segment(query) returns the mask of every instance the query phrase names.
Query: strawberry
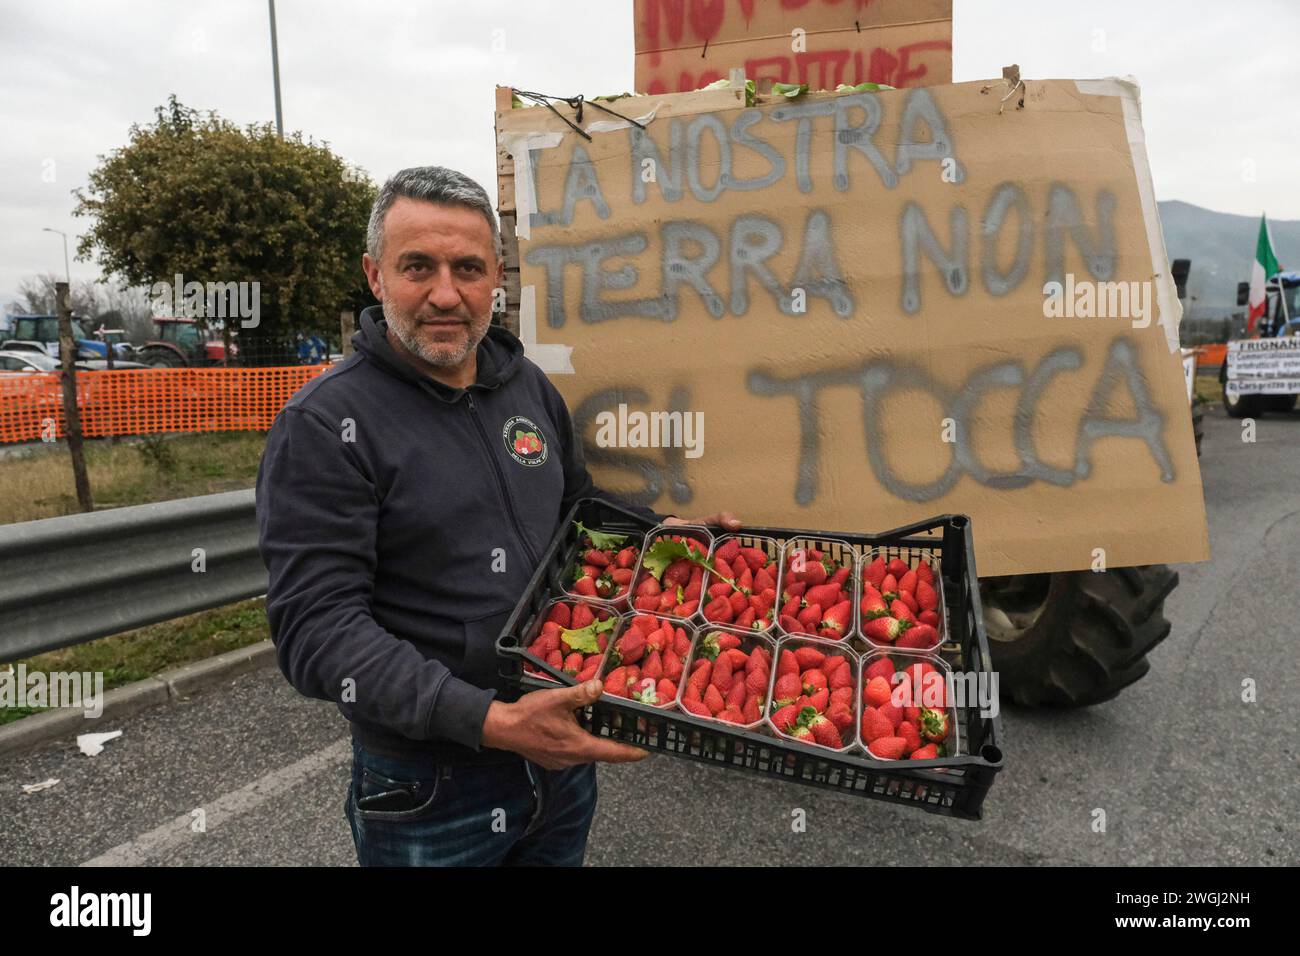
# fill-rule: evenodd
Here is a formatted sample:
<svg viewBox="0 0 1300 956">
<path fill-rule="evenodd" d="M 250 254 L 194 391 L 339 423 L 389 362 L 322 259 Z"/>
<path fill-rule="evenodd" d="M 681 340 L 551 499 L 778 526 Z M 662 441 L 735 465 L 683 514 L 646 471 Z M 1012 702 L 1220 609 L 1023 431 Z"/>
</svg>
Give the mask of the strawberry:
<svg viewBox="0 0 1300 956">
<path fill-rule="evenodd" d="M 733 681 L 733 669 L 732 658 L 725 654 L 720 654 L 713 664 L 713 671 L 710 683 L 724 694 L 730 689 Z"/>
<path fill-rule="evenodd" d="M 889 760 L 897 760 L 901 758 L 906 747 L 906 741 L 900 737 L 885 737 L 872 742 L 868 748 L 869 752 L 882 759 Z"/>
<path fill-rule="evenodd" d="M 738 725 L 744 723 L 744 719 L 740 710 L 730 706 L 725 708 L 717 714 L 717 719 L 726 722 Z"/>
<path fill-rule="evenodd" d="M 740 628 L 753 629 L 764 629 L 767 625 L 757 621 L 757 615 L 754 607 L 747 607 L 733 622 L 733 626 Z"/>
<path fill-rule="evenodd" d="M 605 693 L 622 697 L 627 697 L 627 679 L 628 669 L 622 665 L 615 668 L 606 676 L 604 686 Z"/>
<path fill-rule="evenodd" d="M 787 648 L 781 650 L 778 660 L 777 671 L 779 677 L 788 674 L 793 674 L 797 676 L 801 671 L 801 667 L 796 654 Z"/>
<path fill-rule="evenodd" d="M 888 615 L 888 607 L 884 601 L 882 595 L 873 587 L 868 585 L 864 592 L 860 607 L 864 622 L 875 618 Z"/>
<path fill-rule="evenodd" d="M 562 628 L 569 628 L 571 619 L 571 609 L 569 605 L 565 603 L 557 603 L 552 608 L 548 615 L 547 621 L 556 623 Z"/>
<path fill-rule="evenodd" d="M 740 554 L 750 568 L 756 570 L 767 565 L 769 558 L 767 553 L 760 548 L 754 547 L 746 547 L 740 549 Z"/>
<path fill-rule="evenodd" d="M 797 649 L 793 652 L 800 672 L 814 668 L 818 668 L 825 662 L 825 654 L 814 647 L 805 646 Z"/>
<path fill-rule="evenodd" d="M 918 580 L 917 572 L 913 569 L 909 569 L 898 578 L 898 585 L 900 592 L 915 592 L 917 586 Z"/>
<path fill-rule="evenodd" d="M 891 702 L 881 705 L 876 709 L 891 722 L 891 726 L 896 730 L 905 721 L 905 708 L 896 705 L 891 699 Z"/>
<path fill-rule="evenodd" d="M 571 628 L 577 630 L 583 629 L 595 622 L 596 618 L 590 606 L 584 603 L 578 603 L 573 608 L 571 616 Z"/>
<path fill-rule="evenodd" d="M 815 742 L 823 746 L 838 750 L 844 747 L 839 730 L 833 722 L 825 716 L 819 714 L 815 714 L 806 721 L 812 731 Z M 802 713 L 807 714 L 807 709 Z"/>
<path fill-rule="evenodd" d="M 899 579 L 910 570 L 909 563 L 899 558 L 892 558 L 888 564 L 887 569 L 888 573 Z"/>
<path fill-rule="evenodd" d="M 803 689 L 805 694 L 812 694 L 817 691 L 824 689 L 828 689 L 828 681 L 824 673 L 820 670 L 816 668 L 810 668 L 803 673 L 801 679 L 803 683 Z"/>
<path fill-rule="evenodd" d="M 908 629 L 896 642 L 896 646 L 904 648 L 910 648 L 929 649 L 939 643 L 939 636 L 936 629 L 926 624 L 916 624 Z"/>
<path fill-rule="evenodd" d="M 832 573 L 827 583 L 836 585 L 838 587 L 843 588 L 847 585 L 853 569 L 847 564 L 842 566 Z"/>
<path fill-rule="evenodd" d="M 779 618 L 779 623 L 782 629 L 788 633 L 793 634 L 804 633 L 803 625 L 794 617 L 782 614 Z"/>
<path fill-rule="evenodd" d="M 830 628 L 842 635 L 850 628 L 852 614 L 852 606 L 850 601 L 844 600 L 832 606 L 823 616 L 820 626 Z"/>
<path fill-rule="evenodd" d="M 630 570 L 634 568 L 638 555 L 638 548 L 630 546 L 622 549 L 616 554 L 613 563 L 617 568 Z"/>
<path fill-rule="evenodd" d="M 829 703 L 829 697 L 830 691 L 826 688 L 822 688 L 811 694 L 801 695 L 796 702 L 802 707 L 812 707 L 817 713 L 824 713 Z"/>
<path fill-rule="evenodd" d="M 595 660 L 590 661 L 583 666 L 576 676 L 578 682 L 583 683 L 594 678 L 600 667 L 600 660 L 598 655 Z"/>
<path fill-rule="evenodd" d="M 592 565 L 601 568 L 607 567 L 610 563 L 610 558 L 608 554 L 603 551 L 594 548 L 586 551 L 582 556 L 582 560 L 585 564 Z"/>
<path fill-rule="evenodd" d="M 731 602 L 726 597 L 716 597 L 706 605 L 703 613 L 706 620 L 721 623 L 729 623 L 735 618 Z"/>
<path fill-rule="evenodd" d="M 940 618 L 936 611 L 928 610 L 922 610 L 917 616 L 920 623 L 926 624 L 937 629 L 939 625 Z"/>
<path fill-rule="evenodd" d="M 702 698 L 705 705 L 709 710 L 711 714 L 715 716 L 723 710 L 726 702 L 716 686 L 710 684 L 704 692 Z"/>
<path fill-rule="evenodd" d="M 891 687 L 889 682 L 882 677 L 876 676 L 865 687 L 863 692 L 864 700 L 872 706 L 877 707 L 890 702 L 891 694 Z"/>
<path fill-rule="evenodd" d="M 751 694 L 747 699 L 742 710 L 743 723 L 748 724 L 754 724 L 762 718 L 761 701 L 759 695 Z"/>
<path fill-rule="evenodd" d="M 918 564 L 917 571 L 918 581 L 923 581 L 928 584 L 933 584 L 934 578 L 933 568 L 926 562 L 923 561 Z"/>
<path fill-rule="evenodd" d="M 627 664 L 637 663 L 644 655 L 646 647 L 646 638 L 643 632 L 633 629 L 622 636 L 616 645 L 620 663 Z"/>
<path fill-rule="evenodd" d="M 583 668 L 583 655 L 579 652 L 574 651 L 564 659 L 563 668 L 565 672 L 571 675 L 576 675 Z"/>
<path fill-rule="evenodd" d="M 783 602 L 789 602 L 798 598 L 800 602 L 797 606 L 802 606 L 802 598 L 808 587 L 807 583 L 802 581 L 797 581 L 793 582 L 787 582 L 784 589 L 784 593 L 782 598 Z"/>
<path fill-rule="evenodd" d="M 673 649 L 679 658 L 685 659 L 688 656 L 690 648 L 690 638 L 682 627 L 677 627 L 674 634 Z"/>
<path fill-rule="evenodd" d="M 829 607 L 841 600 L 841 589 L 838 585 L 826 584 L 808 588 L 804 596 L 805 605 L 819 604 L 825 607 Z"/>
<path fill-rule="evenodd" d="M 887 573 L 887 568 L 886 563 L 883 557 L 877 556 L 869 565 L 864 568 L 862 574 L 865 581 L 878 588 Z"/>
<path fill-rule="evenodd" d="M 805 724 L 797 721 L 788 731 L 788 735 L 798 741 L 811 744 L 815 742 L 812 730 Z"/>
<path fill-rule="evenodd" d="M 925 740 L 931 742 L 940 742 L 946 739 L 949 733 L 949 721 L 947 712 L 923 708 L 920 715 L 921 733 Z"/>
<path fill-rule="evenodd" d="M 743 708 L 748 692 L 746 686 L 745 681 L 733 678 L 730 688 L 725 694 L 725 702 L 727 707 L 739 710 Z"/>
<path fill-rule="evenodd" d="M 894 726 L 887 717 L 874 707 L 865 707 L 861 724 L 861 731 L 864 742 L 870 744 L 879 739 L 894 736 Z"/>
<path fill-rule="evenodd" d="M 760 668 L 747 672 L 744 682 L 744 686 L 749 694 L 762 695 L 766 693 L 767 686 L 769 682 L 769 672 Z"/>
<path fill-rule="evenodd" d="M 902 632 L 903 628 L 899 621 L 892 617 L 877 617 L 865 623 L 862 630 L 865 637 L 870 641 L 880 644 L 892 644 Z"/>
<path fill-rule="evenodd" d="M 706 686 L 711 686 L 710 682 L 712 667 L 711 661 L 705 660 L 695 661 L 692 673 L 688 679 L 688 685 L 694 687 L 698 693 L 702 695 Z"/>
<path fill-rule="evenodd" d="M 842 666 L 835 668 L 828 680 L 828 685 L 832 690 L 840 688 L 847 688 L 852 686 L 854 682 L 852 668 L 848 666 Z"/>
<path fill-rule="evenodd" d="M 563 668 L 564 659 L 561 652 L 558 648 L 548 653 L 545 659 L 547 664 L 554 668 L 559 669 Z"/>
<path fill-rule="evenodd" d="M 905 620 L 911 623 L 915 623 L 916 619 L 915 615 L 907 604 L 899 599 L 896 599 L 890 603 L 890 615 L 900 620 Z"/>
<path fill-rule="evenodd" d="M 873 677 L 882 676 L 887 680 L 891 680 L 895 671 L 895 665 L 887 656 L 876 660 L 864 670 L 864 680 L 869 682 Z"/>
<path fill-rule="evenodd" d="M 846 687 L 834 688 L 830 690 L 828 705 L 829 708 L 833 709 L 840 705 L 852 707 L 853 703 L 854 688 L 851 686 Z"/>
<path fill-rule="evenodd" d="M 635 594 L 638 597 L 657 597 L 663 590 L 659 582 L 652 576 L 648 576 L 636 587 Z"/>
<path fill-rule="evenodd" d="M 796 674 L 785 674 L 778 677 L 773 692 L 774 704 L 779 707 L 783 707 L 792 702 L 802 694 L 803 686 L 800 677 Z"/>
<path fill-rule="evenodd" d="M 799 708 L 793 704 L 789 704 L 781 707 L 773 714 L 771 719 L 774 726 L 781 732 L 788 732 L 794 725 L 799 715 Z"/>
<path fill-rule="evenodd" d="M 725 539 L 715 550 L 714 555 L 714 562 L 716 566 L 720 562 L 729 565 L 741 551 L 741 544 L 739 539 L 733 537 Z"/>
<path fill-rule="evenodd" d="M 658 651 L 652 651 L 646 658 L 642 668 L 643 675 L 657 681 L 665 675 L 664 669 L 661 656 Z"/>
<path fill-rule="evenodd" d="M 827 712 L 826 716 L 836 728 L 842 739 L 845 732 L 854 725 L 854 717 L 852 709 L 849 705 L 832 706 Z"/>
<path fill-rule="evenodd" d="M 708 717 L 712 717 L 713 715 L 709 708 L 698 698 L 692 698 L 684 696 L 683 698 L 682 705 L 688 712 L 699 716 Z"/>
<path fill-rule="evenodd" d="M 681 657 L 676 653 L 674 649 L 670 648 L 664 651 L 662 655 L 663 676 L 667 679 L 673 681 L 678 681 L 683 673 L 684 668 Z"/>
<path fill-rule="evenodd" d="M 938 757 L 938 751 L 935 744 L 931 743 L 914 750 L 910 755 L 909 759 L 916 760 L 934 759 Z"/>
<path fill-rule="evenodd" d="M 821 618 L 822 609 L 820 604 L 812 604 L 800 611 L 796 618 L 804 629 L 814 629 Z"/>
<path fill-rule="evenodd" d="M 906 746 L 904 751 L 904 755 L 908 754 L 917 749 L 922 745 L 921 735 L 915 725 L 905 721 L 900 723 L 897 729 L 897 735 L 906 741 Z"/>
<path fill-rule="evenodd" d="M 592 578 L 584 576 L 576 581 L 572 589 L 573 593 L 588 597 L 596 597 L 597 594 L 595 582 Z"/>
</svg>

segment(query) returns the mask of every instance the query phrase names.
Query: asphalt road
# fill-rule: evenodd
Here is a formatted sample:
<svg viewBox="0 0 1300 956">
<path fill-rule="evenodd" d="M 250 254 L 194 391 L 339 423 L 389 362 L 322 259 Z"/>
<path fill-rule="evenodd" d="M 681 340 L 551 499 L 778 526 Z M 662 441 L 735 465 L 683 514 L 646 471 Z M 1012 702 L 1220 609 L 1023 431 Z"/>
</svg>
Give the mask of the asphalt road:
<svg viewBox="0 0 1300 956">
<path fill-rule="evenodd" d="M 1215 406 L 1208 412 L 1202 465 L 1214 560 L 1180 568 L 1183 580 L 1166 605 L 1174 632 L 1152 655 L 1152 672 L 1109 704 L 1074 712 L 1003 709 L 1006 766 L 988 797 L 982 822 L 967 822 L 657 756 L 634 766 L 601 768 L 599 808 L 586 859 L 596 865 L 761 864 L 1297 864 L 1300 860 L 1296 705 L 1300 695 L 1300 669 L 1295 646 L 1300 603 L 1300 413 L 1261 419 L 1255 444 L 1241 443 L 1241 427 Z M 70 746 L 56 746 L 6 761 L 0 773 L 0 860 L 9 865 L 79 864 L 87 861 L 191 865 L 355 865 L 343 808 L 350 761 L 345 723 L 331 705 L 300 698 L 273 668 L 239 678 L 178 705 L 95 729 L 125 731 L 92 759 Z M 23 795 L 20 786 L 52 777 L 62 782 L 41 794 Z M 1257 702 L 1241 701 L 1243 679 L 1257 681 Z M 806 811 L 807 832 L 792 833 L 793 809 Z M 675 826 L 662 823 L 664 803 L 681 809 Z M 1106 811 L 1106 831 L 1094 831 L 1095 809 Z M 204 810 L 204 832 L 191 827 L 198 809 Z"/>
</svg>

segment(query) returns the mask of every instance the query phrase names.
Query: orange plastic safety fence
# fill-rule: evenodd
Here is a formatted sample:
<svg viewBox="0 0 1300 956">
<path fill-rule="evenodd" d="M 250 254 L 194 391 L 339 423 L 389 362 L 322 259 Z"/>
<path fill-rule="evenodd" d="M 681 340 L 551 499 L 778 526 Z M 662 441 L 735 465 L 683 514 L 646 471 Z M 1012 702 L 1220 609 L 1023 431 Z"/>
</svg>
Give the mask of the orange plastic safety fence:
<svg viewBox="0 0 1300 956">
<path fill-rule="evenodd" d="M 269 429 L 279 411 L 303 384 L 331 367 L 327 365 L 253 368 L 204 368 L 77 371 L 77 397 L 83 433 L 87 437 L 162 433 Z M 0 443 L 54 439 L 65 435 L 60 372 L 0 374 Z"/>
</svg>

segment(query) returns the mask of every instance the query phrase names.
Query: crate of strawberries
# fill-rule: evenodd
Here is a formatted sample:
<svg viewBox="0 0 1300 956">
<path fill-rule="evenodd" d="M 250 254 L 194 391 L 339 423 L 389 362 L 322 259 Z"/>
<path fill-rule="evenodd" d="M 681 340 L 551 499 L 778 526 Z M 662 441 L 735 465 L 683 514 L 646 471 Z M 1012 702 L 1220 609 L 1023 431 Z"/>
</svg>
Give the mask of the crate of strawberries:
<svg viewBox="0 0 1300 956">
<path fill-rule="evenodd" d="M 980 614 L 970 524 L 964 516 L 942 516 L 876 535 L 762 527 L 729 534 L 702 527 L 653 525 L 635 514 L 599 499 L 583 499 L 569 513 L 497 641 L 503 676 L 525 691 L 598 678 L 605 693 L 576 716 L 591 733 L 681 757 L 974 820 L 1001 765 L 999 720 L 953 694 L 955 670 L 982 678 L 991 666 Z"/>
</svg>

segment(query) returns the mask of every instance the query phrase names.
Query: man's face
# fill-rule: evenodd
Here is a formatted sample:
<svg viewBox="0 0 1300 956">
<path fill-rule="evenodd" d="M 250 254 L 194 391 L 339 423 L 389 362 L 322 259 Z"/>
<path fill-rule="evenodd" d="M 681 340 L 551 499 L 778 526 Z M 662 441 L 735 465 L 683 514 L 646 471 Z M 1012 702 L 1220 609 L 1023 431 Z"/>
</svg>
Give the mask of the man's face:
<svg viewBox="0 0 1300 956">
<path fill-rule="evenodd" d="M 489 327 L 494 290 L 501 284 L 503 264 L 496 257 L 491 231 L 484 216 L 479 211 L 456 205 L 440 205 L 399 196 L 386 214 L 379 262 L 363 255 L 363 265 L 372 291 L 380 301 L 390 329 L 411 353 L 433 366 L 452 370 L 463 365 L 472 355 Z"/>
</svg>

